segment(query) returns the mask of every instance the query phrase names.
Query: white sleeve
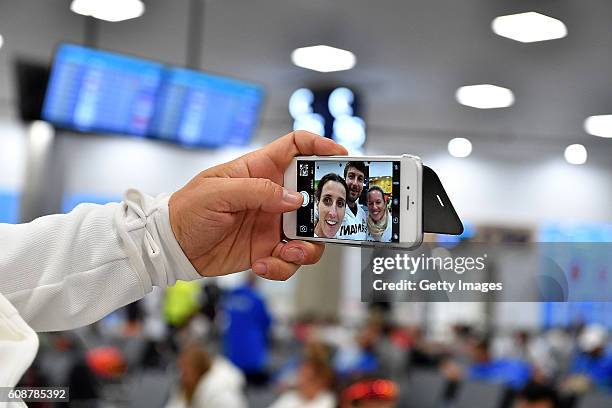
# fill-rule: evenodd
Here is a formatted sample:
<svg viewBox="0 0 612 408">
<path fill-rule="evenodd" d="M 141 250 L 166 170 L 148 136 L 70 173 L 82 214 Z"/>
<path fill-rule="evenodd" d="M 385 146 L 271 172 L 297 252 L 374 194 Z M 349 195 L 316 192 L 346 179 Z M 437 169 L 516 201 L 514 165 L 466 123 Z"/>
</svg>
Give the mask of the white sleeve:
<svg viewBox="0 0 612 408">
<path fill-rule="evenodd" d="M 169 195 L 161 195 L 155 198 L 143 194 L 135 190 L 127 190 L 124 202 L 104 205 L 81 204 L 68 214 L 46 216 L 27 224 L 14 225 L 0 224 L 0 291 L 15 307 L 26 322 L 37 331 L 67 330 L 95 322 L 114 310 L 139 299 L 152 290 L 152 286 L 166 287 L 178 280 L 192 280 L 200 277 L 182 251 L 171 229 L 168 208 Z"/>
</svg>

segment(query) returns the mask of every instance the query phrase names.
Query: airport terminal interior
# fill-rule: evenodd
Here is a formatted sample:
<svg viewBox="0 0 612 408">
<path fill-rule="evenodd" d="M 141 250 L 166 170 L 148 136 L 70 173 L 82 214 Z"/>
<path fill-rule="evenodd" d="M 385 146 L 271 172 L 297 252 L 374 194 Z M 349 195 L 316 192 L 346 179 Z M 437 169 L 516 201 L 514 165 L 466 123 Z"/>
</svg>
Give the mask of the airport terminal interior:
<svg viewBox="0 0 612 408">
<path fill-rule="evenodd" d="M 23 224 L 43 216 L 68 213 L 82 203 L 121 202 L 127 189 L 136 188 L 153 196 L 178 190 L 199 172 L 258 149 L 297 129 L 307 130 L 343 144 L 352 155 L 416 155 L 438 175 L 464 227 L 462 235 L 425 234 L 426 246 L 448 255 L 477 244 L 504 254 L 489 260 L 488 275 L 522 285 L 553 257 L 567 273 L 573 300 L 513 294 L 507 298 L 491 290 L 463 299 L 416 297 L 371 299 L 364 287 L 364 248 L 329 243 L 320 262 L 302 268 L 287 281 L 267 281 L 248 271 L 161 287 L 90 325 L 73 330 L 39 333 L 39 354 L 18 385 L 26 387 L 69 387 L 70 403 L 32 402 L 28 406 L 52 407 L 345 408 L 612 408 L 612 139 L 612 1 L 518 0 L 417 1 L 315 0 L 0 0 L 0 223 Z M 391 177 L 382 173 L 366 178 L 366 185 L 376 185 L 389 206 L 392 199 Z M 367 188 L 358 201 L 369 209 Z M 529 246 L 531 259 L 519 252 Z"/>
</svg>

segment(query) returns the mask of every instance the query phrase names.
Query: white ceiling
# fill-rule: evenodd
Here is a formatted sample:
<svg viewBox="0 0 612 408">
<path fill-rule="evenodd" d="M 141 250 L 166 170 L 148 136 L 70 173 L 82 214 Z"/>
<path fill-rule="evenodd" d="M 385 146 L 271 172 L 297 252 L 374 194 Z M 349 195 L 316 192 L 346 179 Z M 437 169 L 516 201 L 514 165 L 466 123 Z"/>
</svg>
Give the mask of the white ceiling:
<svg viewBox="0 0 612 408">
<path fill-rule="evenodd" d="M 583 121 L 588 115 L 612 113 L 612 3 L 608 0 L 543 0 L 539 1 L 449 0 L 407 1 L 371 0 L 207 0 L 200 22 L 204 25 L 199 68 L 262 83 L 268 94 L 263 125 L 288 126 L 287 100 L 292 91 L 301 86 L 348 85 L 362 93 L 370 135 L 391 140 L 414 137 L 443 143 L 453 136 L 465 136 L 498 149 L 511 143 L 526 148 L 533 146 L 564 146 L 570 143 L 583 143 L 596 155 L 612 156 L 612 140 L 589 136 L 582 128 Z M 5 45 L 0 51 L 0 99 L 4 105 L 12 104 L 12 56 L 19 54 L 48 59 L 58 41 L 83 42 L 85 19 L 69 11 L 70 0 L 0 0 L 0 33 L 5 37 Z M 99 22 L 97 46 L 181 65 L 187 60 L 187 28 L 190 0 L 146 0 L 146 12 L 141 18 L 119 23 Z M 495 16 L 534 10 L 565 21 L 569 34 L 565 39 L 539 43 L 524 44 L 496 36 L 489 27 Z M 323 74 L 291 66 L 290 53 L 294 48 L 317 44 L 328 44 L 353 51 L 358 59 L 356 67 L 351 71 Z M 478 110 L 455 103 L 454 93 L 458 86 L 477 83 L 492 83 L 513 89 L 517 102 L 510 109 Z"/>
</svg>

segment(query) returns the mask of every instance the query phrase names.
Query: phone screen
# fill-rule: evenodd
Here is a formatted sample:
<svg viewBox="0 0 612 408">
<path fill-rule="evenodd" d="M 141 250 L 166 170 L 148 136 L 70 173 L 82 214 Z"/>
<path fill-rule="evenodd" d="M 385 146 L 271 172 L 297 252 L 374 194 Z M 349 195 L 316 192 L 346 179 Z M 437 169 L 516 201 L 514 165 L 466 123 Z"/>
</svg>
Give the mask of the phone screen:
<svg viewBox="0 0 612 408">
<path fill-rule="evenodd" d="M 363 241 L 399 242 L 400 232 L 400 161 L 363 161 L 297 160 L 297 189 L 304 197 L 303 206 L 297 210 L 296 236 Z"/>
</svg>

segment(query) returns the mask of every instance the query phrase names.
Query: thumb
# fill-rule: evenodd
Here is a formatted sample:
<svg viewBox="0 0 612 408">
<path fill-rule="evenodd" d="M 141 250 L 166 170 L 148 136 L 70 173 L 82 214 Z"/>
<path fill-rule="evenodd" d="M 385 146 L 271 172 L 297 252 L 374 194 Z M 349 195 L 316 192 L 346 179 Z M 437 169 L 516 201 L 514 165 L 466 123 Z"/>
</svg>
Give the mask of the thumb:
<svg viewBox="0 0 612 408">
<path fill-rule="evenodd" d="M 275 213 L 279 213 L 293 211 L 300 207 L 303 201 L 302 195 L 297 192 L 292 192 L 268 179 L 262 178 L 229 178 L 223 180 L 221 189 L 217 193 L 219 198 L 229 206 L 229 212 L 235 212 L 259 209 L 266 212 Z"/>
</svg>

